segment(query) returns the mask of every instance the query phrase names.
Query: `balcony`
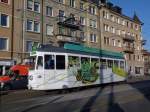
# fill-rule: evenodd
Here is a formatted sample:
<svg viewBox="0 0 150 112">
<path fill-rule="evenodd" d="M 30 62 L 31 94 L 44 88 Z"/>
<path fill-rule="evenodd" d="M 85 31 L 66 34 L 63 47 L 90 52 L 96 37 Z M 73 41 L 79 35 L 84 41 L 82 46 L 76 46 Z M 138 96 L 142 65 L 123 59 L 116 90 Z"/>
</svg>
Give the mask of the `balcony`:
<svg viewBox="0 0 150 112">
<path fill-rule="evenodd" d="M 129 46 L 125 47 L 124 46 L 123 51 L 126 53 L 134 53 L 134 47 L 127 47 Z"/>
<path fill-rule="evenodd" d="M 76 37 L 68 35 L 66 35 L 58 34 L 57 36 L 57 40 L 60 42 L 72 42 L 83 43 L 83 41 L 81 37 Z"/>
<path fill-rule="evenodd" d="M 123 38 L 124 41 L 133 42 L 135 41 L 134 37 L 129 35 L 125 35 Z"/>
<path fill-rule="evenodd" d="M 66 17 L 62 16 L 64 17 L 59 17 L 58 22 L 57 24 L 62 26 L 65 27 L 70 28 L 76 30 L 82 30 L 82 24 L 81 26 L 80 21 L 75 19 L 75 17 Z"/>
</svg>

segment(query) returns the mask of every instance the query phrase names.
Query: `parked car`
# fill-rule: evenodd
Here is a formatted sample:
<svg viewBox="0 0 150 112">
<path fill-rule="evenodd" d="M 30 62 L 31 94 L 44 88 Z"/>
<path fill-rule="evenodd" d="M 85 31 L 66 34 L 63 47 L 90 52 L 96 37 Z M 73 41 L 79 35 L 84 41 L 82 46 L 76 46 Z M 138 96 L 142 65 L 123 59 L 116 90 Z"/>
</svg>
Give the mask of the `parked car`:
<svg viewBox="0 0 150 112">
<path fill-rule="evenodd" d="M 8 72 L 7 71 L 6 75 L 0 76 L 0 82 L 1 86 L 0 84 L 0 89 L 6 91 L 8 90 L 21 89 L 27 88 L 28 78 L 27 80 L 28 76 L 28 72 L 29 66 L 25 65 L 16 65 L 12 66 Z"/>
</svg>

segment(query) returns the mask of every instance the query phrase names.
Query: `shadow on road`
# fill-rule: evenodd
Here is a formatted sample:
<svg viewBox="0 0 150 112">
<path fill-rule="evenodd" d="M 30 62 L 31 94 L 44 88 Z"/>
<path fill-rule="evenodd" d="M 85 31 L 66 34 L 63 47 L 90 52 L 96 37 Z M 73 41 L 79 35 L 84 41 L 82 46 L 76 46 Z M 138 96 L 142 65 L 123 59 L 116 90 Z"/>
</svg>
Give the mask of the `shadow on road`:
<svg viewBox="0 0 150 112">
<path fill-rule="evenodd" d="M 122 110 L 118 103 L 115 102 L 114 91 L 114 86 L 115 85 L 111 84 L 110 89 L 110 93 L 108 97 L 108 108 L 107 112 L 124 112 L 123 109 Z"/>
<path fill-rule="evenodd" d="M 131 84 L 129 85 L 139 91 L 146 99 L 150 101 L 150 81 L 142 81 L 140 82 L 139 82 Z"/>
<path fill-rule="evenodd" d="M 101 95 L 102 91 L 104 88 L 105 87 L 101 87 L 94 96 L 91 97 L 85 105 L 81 108 L 80 112 L 90 112 L 91 110 L 91 108 L 94 104 L 97 98 Z"/>
<path fill-rule="evenodd" d="M 114 87 L 114 85 L 112 84 L 110 86 L 110 92 L 109 90 L 110 93 L 108 95 L 108 99 L 107 104 L 102 107 L 95 107 L 97 108 L 100 109 L 96 111 L 101 112 L 124 112 L 124 111 L 120 106 L 119 104 L 115 102 Z M 95 106 L 99 104 L 95 104 L 95 103 L 98 98 L 101 94 L 104 88 L 105 87 L 101 87 L 94 96 L 91 97 L 87 102 L 81 109 L 80 112 L 91 112 L 92 110 L 92 106 L 93 106 L 96 105 Z M 113 82 L 114 78 L 112 73 L 111 77 L 110 77 L 112 82 Z M 104 108 L 105 109 L 106 107 L 106 110 L 101 109 Z"/>
</svg>

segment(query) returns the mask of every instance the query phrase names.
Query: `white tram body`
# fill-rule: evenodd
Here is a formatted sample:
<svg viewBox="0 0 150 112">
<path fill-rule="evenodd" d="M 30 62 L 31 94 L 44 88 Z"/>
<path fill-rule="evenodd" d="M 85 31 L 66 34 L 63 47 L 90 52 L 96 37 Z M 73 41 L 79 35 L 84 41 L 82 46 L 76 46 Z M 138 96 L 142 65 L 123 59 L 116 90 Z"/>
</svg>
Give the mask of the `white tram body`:
<svg viewBox="0 0 150 112">
<path fill-rule="evenodd" d="M 34 90 L 49 90 L 58 89 L 71 88 L 84 86 L 101 84 L 122 81 L 126 80 L 125 69 L 125 61 L 123 57 L 118 57 L 116 56 L 112 58 L 111 55 L 112 52 L 108 53 L 105 53 L 108 55 L 104 55 L 104 53 L 101 54 L 91 53 L 90 49 L 89 51 L 85 50 L 86 52 L 85 51 L 80 49 L 79 52 L 77 49 L 80 47 L 79 45 L 72 46 L 78 48 L 76 49 L 72 48 L 69 47 L 72 45 L 68 45 L 68 49 L 60 48 L 56 48 L 51 46 L 49 47 L 44 47 L 39 50 L 36 51 L 36 54 L 34 54 L 35 60 L 34 68 L 33 69 L 29 71 L 29 75 L 28 88 Z"/>
</svg>

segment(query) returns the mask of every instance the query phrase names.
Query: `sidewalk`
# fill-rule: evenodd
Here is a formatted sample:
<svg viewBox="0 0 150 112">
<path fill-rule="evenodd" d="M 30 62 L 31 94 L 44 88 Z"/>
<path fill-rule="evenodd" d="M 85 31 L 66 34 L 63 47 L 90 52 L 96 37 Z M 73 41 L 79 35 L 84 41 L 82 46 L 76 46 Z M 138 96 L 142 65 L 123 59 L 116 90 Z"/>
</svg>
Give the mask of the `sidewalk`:
<svg viewBox="0 0 150 112">
<path fill-rule="evenodd" d="M 131 83 L 143 81 L 150 81 L 150 76 L 144 76 L 146 75 L 142 76 L 134 76 L 127 78 L 127 83 Z"/>
</svg>

